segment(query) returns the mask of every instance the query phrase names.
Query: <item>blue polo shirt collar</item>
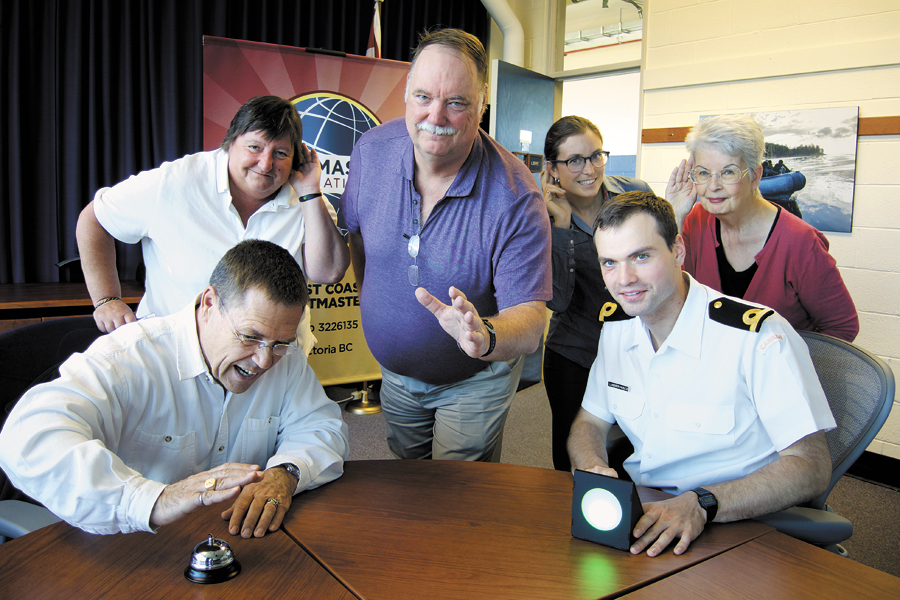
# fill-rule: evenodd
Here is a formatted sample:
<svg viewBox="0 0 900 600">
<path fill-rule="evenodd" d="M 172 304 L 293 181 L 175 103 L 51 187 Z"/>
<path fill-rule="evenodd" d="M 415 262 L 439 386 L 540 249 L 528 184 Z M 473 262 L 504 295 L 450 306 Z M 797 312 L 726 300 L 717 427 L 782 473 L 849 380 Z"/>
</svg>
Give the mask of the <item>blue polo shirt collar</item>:
<svg viewBox="0 0 900 600">
<path fill-rule="evenodd" d="M 483 133 L 479 130 L 469 154 L 467 158 L 444 197 L 468 197 L 472 195 L 483 162 L 484 148 L 482 138 Z M 401 163 L 402 176 L 409 180 L 414 180 L 414 150 L 411 138 L 409 142 L 410 152 L 406 153 Z"/>
</svg>

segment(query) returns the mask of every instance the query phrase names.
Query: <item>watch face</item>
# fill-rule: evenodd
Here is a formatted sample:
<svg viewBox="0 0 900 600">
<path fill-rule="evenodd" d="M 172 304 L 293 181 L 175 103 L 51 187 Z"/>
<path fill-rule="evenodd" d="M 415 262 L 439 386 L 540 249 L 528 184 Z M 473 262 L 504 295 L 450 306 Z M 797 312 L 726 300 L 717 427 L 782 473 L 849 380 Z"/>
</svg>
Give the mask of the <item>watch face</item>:
<svg viewBox="0 0 900 600">
<path fill-rule="evenodd" d="M 707 521 L 710 522 L 714 520 L 717 514 L 718 506 L 717 500 L 713 493 L 701 488 L 693 489 L 694 492 L 698 494 L 698 499 L 699 505 L 707 512 Z"/>
<path fill-rule="evenodd" d="M 285 463 L 279 466 L 284 468 L 288 473 L 294 476 L 299 480 L 300 478 L 299 468 L 295 465 L 290 463 Z"/>
<path fill-rule="evenodd" d="M 702 488 L 698 488 L 693 490 L 698 496 L 698 500 L 701 506 L 705 508 L 712 506 L 717 506 L 717 500 L 713 494 L 707 490 Z"/>
</svg>

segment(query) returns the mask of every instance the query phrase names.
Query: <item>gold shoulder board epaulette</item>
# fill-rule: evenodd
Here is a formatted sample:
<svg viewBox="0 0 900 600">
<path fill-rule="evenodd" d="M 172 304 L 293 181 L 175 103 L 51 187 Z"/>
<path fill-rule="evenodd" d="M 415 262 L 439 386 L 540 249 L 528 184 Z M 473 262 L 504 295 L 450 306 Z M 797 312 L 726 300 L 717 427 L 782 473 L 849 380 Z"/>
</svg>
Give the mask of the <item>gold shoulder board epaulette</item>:
<svg viewBox="0 0 900 600">
<path fill-rule="evenodd" d="M 709 315 L 712 320 L 734 328 L 752 332 L 758 332 L 764 320 L 774 314 L 774 310 L 767 308 L 762 308 L 741 302 L 732 298 L 721 297 L 709 303 Z"/>
<path fill-rule="evenodd" d="M 621 306 L 614 302 L 605 302 L 600 310 L 598 320 L 602 323 L 607 322 L 622 321 L 633 318 L 624 311 Z"/>
</svg>

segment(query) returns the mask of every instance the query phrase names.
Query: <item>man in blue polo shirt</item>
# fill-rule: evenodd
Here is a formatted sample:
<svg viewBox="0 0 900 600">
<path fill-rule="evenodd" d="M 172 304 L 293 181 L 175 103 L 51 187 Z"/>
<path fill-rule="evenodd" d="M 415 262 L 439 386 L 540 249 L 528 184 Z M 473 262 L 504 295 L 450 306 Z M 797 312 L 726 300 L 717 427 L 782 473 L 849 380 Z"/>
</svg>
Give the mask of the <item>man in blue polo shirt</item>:
<svg viewBox="0 0 900 600">
<path fill-rule="evenodd" d="M 388 445 L 399 458 L 498 460 L 502 428 L 522 370 L 523 355 L 537 350 L 546 320 L 545 302 L 552 297 L 549 222 L 538 185 L 525 165 L 479 129 L 487 94 L 487 59 L 478 38 L 456 29 L 445 29 L 423 36 L 415 52 L 407 82 L 406 118 L 393 120 L 364 134 L 354 149 L 342 206 L 350 238 L 352 260 L 360 290 L 362 322 L 368 346 L 382 367 L 381 401 L 387 424 Z"/>
</svg>

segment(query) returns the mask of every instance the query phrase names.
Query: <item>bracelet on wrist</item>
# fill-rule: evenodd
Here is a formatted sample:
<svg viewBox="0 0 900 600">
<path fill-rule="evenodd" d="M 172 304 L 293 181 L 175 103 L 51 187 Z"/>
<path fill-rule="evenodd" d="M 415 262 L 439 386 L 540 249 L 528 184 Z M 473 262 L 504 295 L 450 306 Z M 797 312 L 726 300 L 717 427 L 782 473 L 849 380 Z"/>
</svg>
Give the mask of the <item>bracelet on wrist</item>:
<svg viewBox="0 0 900 600">
<path fill-rule="evenodd" d="M 321 196 L 323 196 L 323 192 L 318 192 L 314 193 L 308 194 L 301 196 L 299 196 L 298 201 L 302 203 L 312 200 Z"/>
<path fill-rule="evenodd" d="M 114 301 L 121 301 L 120 297 L 111 296 L 100 299 L 97 304 L 94 306 L 94 310 L 98 309 L 103 305 L 109 302 Z"/>
</svg>

